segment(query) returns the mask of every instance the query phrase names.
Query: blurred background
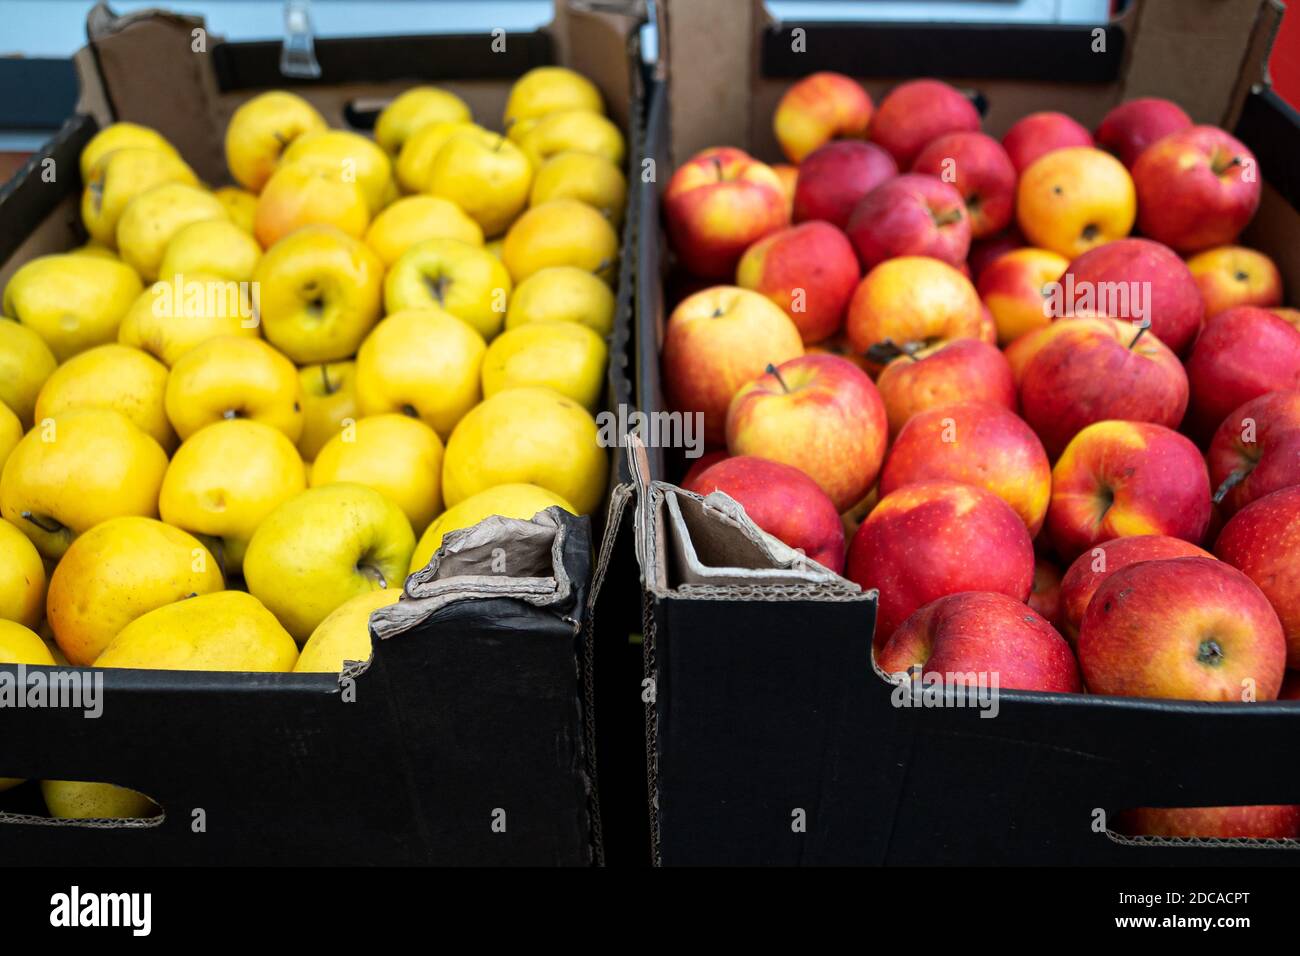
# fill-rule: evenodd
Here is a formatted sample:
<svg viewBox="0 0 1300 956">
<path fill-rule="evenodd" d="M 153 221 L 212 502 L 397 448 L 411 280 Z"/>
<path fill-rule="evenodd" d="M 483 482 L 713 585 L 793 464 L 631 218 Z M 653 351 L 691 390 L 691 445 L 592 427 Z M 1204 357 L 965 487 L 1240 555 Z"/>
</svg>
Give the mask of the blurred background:
<svg viewBox="0 0 1300 956">
<path fill-rule="evenodd" d="M 0 0 L 0 183 L 4 180 L 61 125 L 74 108 L 77 92 L 70 56 L 85 43 L 85 20 L 94 0 Z M 528 31 L 550 21 L 552 0 L 311 0 L 307 3 L 316 36 L 485 32 L 489 30 Z M 1124 0 L 768 0 L 767 6 L 779 20 L 966 21 L 1036 23 L 1103 23 Z M 159 7 L 204 17 L 211 32 L 239 40 L 278 39 L 284 36 L 285 4 L 282 0 L 115 0 L 110 6 L 116 13 Z M 1300 107 L 1300 12 L 1286 15 L 1270 62 L 1275 87 L 1292 105 Z M 655 48 L 653 30 L 647 30 L 643 46 L 651 57 Z M 614 6 L 620 0 L 601 0 Z M 633 6 L 639 0 L 621 0 Z"/>
</svg>

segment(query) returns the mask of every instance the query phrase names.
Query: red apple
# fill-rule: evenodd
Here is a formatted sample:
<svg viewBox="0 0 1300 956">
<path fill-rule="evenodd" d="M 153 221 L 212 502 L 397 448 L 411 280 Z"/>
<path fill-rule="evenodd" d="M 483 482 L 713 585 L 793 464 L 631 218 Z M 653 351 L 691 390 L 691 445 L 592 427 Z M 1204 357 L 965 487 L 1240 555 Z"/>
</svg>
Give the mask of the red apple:
<svg viewBox="0 0 1300 956">
<path fill-rule="evenodd" d="M 838 574 L 844 566 L 845 543 L 843 526 L 836 508 L 814 481 L 796 467 L 752 456 L 729 457 L 707 469 L 683 487 L 703 496 L 720 490 L 741 504 L 749 518 L 763 530 Z"/>
<path fill-rule="evenodd" d="M 846 576 L 865 589 L 879 589 L 875 644 L 877 650 L 912 613 L 940 597 L 965 591 L 993 591 L 1023 602 L 1028 598 L 1033 581 L 1034 557 L 1032 542 L 1022 521 L 1004 501 L 981 488 L 949 481 L 930 481 L 907 485 L 882 498 L 857 531 L 849 548 Z"/>
<path fill-rule="evenodd" d="M 980 127 L 979 113 L 969 99 L 950 85 L 934 79 L 920 79 L 903 83 L 896 87 L 882 100 L 871 122 L 869 138 L 891 152 L 900 169 L 908 169 L 922 149 L 932 140 L 945 133 L 959 131 L 977 131 Z"/>
<path fill-rule="evenodd" d="M 1300 389 L 1300 331 L 1267 310 L 1250 306 L 1240 306 L 1211 317 L 1195 342 L 1186 365 L 1190 388 L 1189 427 L 1198 438 L 1207 438 L 1232 411 L 1251 399 L 1269 391 Z"/>
<path fill-rule="evenodd" d="M 1173 838 L 1223 839 L 1300 839 L 1300 805 L 1258 805 L 1247 806 L 1180 808 L 1138 808 L 1121 812 L 1117 817 L 1116 829 L 1125 835 Z"/>
<path fill-rule="evenodd" d="M 1051 467 L 1045 452 L 1031 429 L 1015 414 L 1003 406 L 987 402 L 971 401 L 938 406 L 914 415 L 899 432 L 887 458 L 880 479 L 880 495 L 888 495 L 899 487 L 923 481 L 944 479 L 979 486 L 1003 499 L 1020 516 L 1031 536 L 1036 535 L 1045 518 L 1051 491 Z"/>
<path fill-rule="evenodd" d="M 672 247 L 685 267 L 697 276 L 729 280 L 743 251 L 757 240 L 788 225 L 788 209 L 779 175 L 741 150 L 729 147 L 716 147 L 699 152 L 677 170 L 667 184 L 663 198 L 665 220 Z"/>
<path fill-rule="evenodd" d="M 1096 131 L 1097 144 L 1116 155 L 1130 169 L 1145 149 L 1166 136 L 1186 129 L 1192 125 L 1192 120 L 1182 108 L 1169 100 L 1150 97 L 1131 100 L 1115 107 L 1105 116 Z"/>
<path fill-rule="evenodd" d="M 1137 323 L 1149 323 L 1150 331 L 1174 353 L 1182 354 L 1192 342 L 1205 318 L 1203 301 L 1195 279 L 1182 259 L 1169 248 L 1151 240 L 1131 238 L 1111 242 L 1084 253 L 1072 262 L 1061 281 L 1068 296 L 1067 306 L 1083 302 L 1082 309 Z"/>
<path fill-rule="evenodd" d="M 666 327 L 662 355 L 665 388 L 669 405 L 678 412 L 702 414 L 705 442 L 713 448 L 724 443 L 727 408 L 735 392 L 761 374 L 769 363 L 779 363 L 803 354 L 802 342 L 794 322 L 776 305 L 757 293 L 731 286 L 717 286 L 684 299 L 673 312 Z"/>
<path fill-rule="evenodd" d="M 1195 126 L 1166 136 L 1143 151 L 1131 168 L 1138 199 L 1138 227 L 1143 234 L 1186 254 L 1232 243 L 1253 217 L 1260 201 L 1260 177 L 1255 157 L 1246 146 L 1226 132 L 1212 126 Z"/>
<path fill-rule="evenodd" d="M 1129 535 L 1164 534 L 1197 543 L 1203 539 L 1210 519 L 1210 494 L 1208 472 L 1199 451 L 1187 438 L 1161 425 L 1140 422 L 1103 421 L 1088 426 L 1076 435 L 1054 466 L 1052 493 L 1046 528 L 1061 558 L 1071 561 L 1083 552 L 1110 539 Z"/>
<path fill-rule="evenodd" d="M 991 236 L 1006 228 L 1012 222 L 1016 194 L 1017 172 L 1006 152 L 998 141 L 981 132 L 955 132 L 939 136 L 926 145 L 913 163 L 912 172 L 931 175 L 955 186 L 966 204 L 972 237 L 983 238 Z"/>
<path fill-rule="evenodd" d="M 818 353 L 784 362 L 741 388 L 731 402 L 726 421 L 727 446 L 732 455 L 754 455 L 785 463 L 804 471 L 827 493 L 839 513 L 847 510 L 865 496 L 875 482 L 884 456 L 888 434 L 884 405 L 869 376 L 849 360 Z"/>
<path fill-rule="evenodd" d="M 1092 147 L 1094 143 L 1091 133 L 1079 123 L 1064 113 L 1045 111 L 1030 114 L 1014 123 L 1003 138 L 1002 143 L 1017 173 L 1022 172 L 1038 158 L 1057 149 L 1079 146 Z"/>
<path fill-rule="evenodd" d="M 1036 560 L 1033 586 L 1027 602 L 1032 609 L 1059 630 L 1062 604 L 1062 573 L 1056 564 L 1039 556 Z"/>
<path fill-rule="evenodd" d="M 680 483 L 681 487 L 687 488 L 707 469 L 729 457 L 725 449 L 718 449 L 713 451 L 704 453 L 692 461 Z"/>
<path fill-rule="evenodd" d="M 964 263 L 969 250 L 971 226 L 962 194 L 953 186 L 934 176 L 910 173 L 887 180 L 862 199 L 854 209 L 845 230 L 865 271 L 886 260 L 902 256 L 926 256 L 941 260 L 954 267 Z"/>
<path fill-rule="evenodd" d="M 976 675 L 997 688 L 1050 692 L 1082 692 L 1078 669 L 1068 645 L 1044 618 L 1014 598 L 995 592 L 967 592 L 944 596 L 918 609 L 889 637 L 877 656 L 877 665 L 888 674 L 905 674 L 913 665 L 921 668 L 923 674 L 954 675 Z"/>
<path fill-rule="evenodd" d="M 1240 246 L 1224 246 L 1202 252 L 1188 260 L 1187 267 L 1194 278 L 1203 300 L 1206 316 L 1213 316 L 1234 306 L 1249 305 L 1272 309 L 1281 305 L 1283 300 L 1282 278 L 1277 267 L 1266 254 Z"/>
<path fill-rule="evenodd" d="M 1181 557 L 1213 557 L 1210 553 L 1187 541 L 1165 535 L 1145 534 L 1118 538 L 1099 543 L 1079 556 L 1069 567 L 1061 582 L 1061 613 L 1057 624 L 1065 638 L 1072 643 L 1076 641 L 1081 623 L 1090 601 L 1101 583 L 1113 573 L 1128 565 L 1143 561 Z"/>
<path fill-rule="evenodd" d="M 898 168 L 890 154 L 876 144 L 846 140 L 829 143 L 808 156 L 799 166 L 793 202 L 793 218 L 795 222 L 823 220 L 843 229 L 858 202 L 875 188 L 898 174 Z"/>
<path fill-rule="evenodd" d="M 860 278 L 857 259 L 853 247 L 841 231 L 826 222 L 812 221 L 776 232 L 750 246 L 739 262 L 736 278 L 737 285 L 760 293 L 782 308 L 793 320 L 806 344 L 818 342 L 835 334 L 842 325 L 847 306 Z"/>
<path fill-rule="evenodd" d="M 1244 572 L 1266 595 L 1281 622 L 1286 638 L 1288 667 L 1300 669 L 1300 486 L 1293 486 L 1269 494 L 1244 507 L 1229 520 L 1220 534 L 1214 549 L 1219 558 Z"/>
<path fill-rule="evenodd" d="M 1251 502 L 1280 489 L 1300 484 L 1300 391 L 1292 390 L 1267 393 L 1244 404 L 1230 414 L 1217 429 L 1210 445 L 1207 457 L 1212 487 L 1216 488 L 1215 499 L 1227 517 Z"/>
<path fill-rule="evenodd" d="M 926 410 L 965 400 L 987 402 L 1013 411 L 1016 407 L 1016 389 L 1007 360 L 997 348 L 977 339 L 958 339 L 891 361 L 880 374 L 877 385 L 884 403 L 892 435 L 897 435 L 910 419 Z"/>
<path fill-rule="evenodd" d="M 773 130 L 784 154 L 793 163 L 799 163 L 812 152 L 835 138 L 865 138 L 872 113 L 873 105 L 870 97 L 860 84 L 850 77 L 835 72 L 823 71 L 809 75 L 791 86 L 782 97 L 773 115 Z"/>
<path fill-rule="evenodd" d="M 1182 419 L 1188 400 L 1188 381 L 1180 361 L 1159 340 L 1126 322 L 1108 318 L 1076 318 L 1054 323 L 1045 332 L 1038 348 L 1021 370 L 1019 397 L 1022 414 L 1043 442 L 1049 456 L 1055 459 L 1075 435 L 1088 425 L 1110 419 L 1157 423 L 1175 429 Z"/>
<path fill-rule="evenodd" d="M 1261 590 L 1244 574 L 1222 561 L 1197 556 L 1137 562 L 1112 573 L 1097 589 L 1085 612 L 1077 643 L 1078 658 L 1088 690 L 1095 694 L 1209 701 L 1275 700 L 1286 668 L 1286 643 L 1276 614 Z"/>
</svg>

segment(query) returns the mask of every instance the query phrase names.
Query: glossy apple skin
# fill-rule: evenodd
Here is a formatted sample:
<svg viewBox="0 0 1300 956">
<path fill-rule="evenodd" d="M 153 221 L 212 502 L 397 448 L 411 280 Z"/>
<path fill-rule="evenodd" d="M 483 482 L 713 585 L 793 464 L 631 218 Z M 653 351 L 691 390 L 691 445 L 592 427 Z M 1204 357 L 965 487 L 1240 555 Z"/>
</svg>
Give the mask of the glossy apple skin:
<svg viewBox="0 0 1300 956">
<path fill-rule="evenodd" d="M 703 414 L 705 443 L 712 448 L 724 445 L 727 408 L 735 392 L 762 373 L 769 363 L 779 363 L 804 353 L 797 327 L 779 307 L 757 293 L 731 286 L 716 286 L 685 298 L 673 312 L 666 327 L 662 355 L 664 380 L 668 403 L 674 411 Z"/>
<path fill-rule="evenodd" d="M 1066 639 L 1073 644 L 1077 639 L 1079 628 L 1088 605 L 1100 584 L 1112 574 L 1124 567 L 1143 561 L 1181 557 L 1214 557 L 1210 553 L 1187 541 L 1164 535 L 1135 535 L 1102 542 L 1081 554 L 1069 567 L 1061 581 L 1061 612 L 1057 625 Z"/>
<path fill-rule="evenodd" d="M 1095 134 L 1098 145 L 1117 156 L 1130 169 L 1145 149 L 1166 136 L 1192 127 L 1192 120 L 1184 110 L 1174 102 L 1162 98 L 1148 97 L 1130 100 L 1115 107 L 1104 117 Z"/>
<path fill-rule="evenodd" d="M 1030 596 L 1027 601 L 1030 608 L 1039 614 L 1059 632 L 1062 604 L 1062 573 L 1059 566 L 1039 555 L 1036 559 L 1034 581 Z"/>
<path fill-rule="evenodd" d="M 842 326 L 847 306 L 860 278 L 858 262 L 852 246 L 841 231 L 828 223 L 813 220 L 772 234 L 750 246 L 738 264 L 736 280 L 738 285 L 763 294 L 786 312 L 798 328 L 805 344 L 819 342 L 835 334 Z"/>
<path fill-rule="evenodd" d="M 886 181 L 862 199 L 854 209 L 845 230 L 856 251 L 863 270 L 869 270 L 883 261 L 901 256 L 929 256 L 955 267 L 965 262 L 970 246 L 971 224 L 962 195 L 955 187 L 933 176 L 909 172 Z"/>
<path fill-rule="evenodd" d="M 713 465 L 728 458 L 725 448 L 704 453 L 694 460 L 687 459 L 690 463 L 687 470 L 680 483 L 681 488 L 688 488 L 702 473 Z"/>
<path fill-rule="evenodd" d="M 1097 421 L 1116 420 L 1151 422 L 1175 429 L 1182 420 L 1188 401 L 1188 380 L 1177 357 L 1150 333 L 1140 337 L 1131 324 L 1108 318 L 1074 318 L 1054 323 L 1044 335 L 1044 341 L 1021 370 L 1019 397 L 1021 413 L 1040 438 L 1049 456 L 1055 459 L 1081 430 Z"/>
<path fill-rule="evenodd" d="M 1010 224 L 1014 212 L 1017 172 L 1006 152 L 998 141 L 980 132 L 954 132 L 938 137 L 926 145 L 913 163 L 912 172 L 933 176 L 953 185 L 966 204 L 972 238 L 985 238 L 1000 232 Z"/>
<path fill-rule="evenodd" d="M 741 504 L 748 515 L 760 528 L 836 573 L 843 569 L 845 553 L 844 531 L 838 511 L 814 481 L 797 468 L 777 462 L 751 456 L 735 456 L 717 463 L 681 487 L 704 496 L 719 489 Z"/>
<path fill-rule="evenodd" d="M 1188 432 L 1205 441 L 1232 411 L 1249 400 L 1271 391 L 1300 389 L 1300 331 L 1266 309 L 1240 305 L 1210 318 L 1193 345 L 1186 367 L 1190 388 Z"/>
<path fill-rule="evenodd" d="M 871 140 L 889 151 L 901 169 L 908 169 L 922 149 L 932 140 L 945 133 L 960 131 L 977 131 L 980 127 L 979 113 L 969 99 L 948 84 L 934 79 L 920 79 L 903 83 L 893 89 L 880 103 L 873 118 L 869 131 Z"/>
<path fill-rule="evenodd" d="M 966 400 L 991 403 L 1011 411 L 1016 409 L 1016 387 L 1007 360 L 997 348 L 977 339 L 968 338 L 954 340 L 920 352 L 915 358 L 902 357 L 890 362 L 880 374 L 877 383 L 888 417 L 891 434 L 897 435 L 911 418 L 930 409 Z"/>
<path fill-rule="evenodd" d="M 1049 249 L 1069 258 L 1074 258 L 1094 247 L 1128 236 L 1135 222 L 1137 197 L 1131 175 L 1115 158 L 1100 150 L 1089 147 L 1068 147 L 1042 155 L 1021 174 L 1017 187 L 1016 214 L 1019 227 L 1032 246 Z"/>
<path fill-rule="evenodd" d="M 1283 297 L 1283 282 L 1278 268 L 1268 256 L 1260 252 L 1240 246 L 1222 246 L 1200 253 L 1188 260 L 1187 266 L 1196 282 L 1204 304 L 1205 315 L 1212 316 L 1235 306 L 1248 305 L 1271 309 L 1282 305 Z"/>
<path fill-rule="evenodd" d="M 1266 393 L 1244 404 L 1229 414 L 1213 435 L 1207 455 L 1212 488 L 1221 493 L 1218 502 L 1225 515 L 1230 516 L 1251 502 L 1275 491 L 1300 483 L 1300 390 L 1291 390 Z"/>
<path fill-rule="evenodd" d="M 931 480 L 949 480 L 979 486 L 999 497 L 1016 511 L 1033 538 L 1042 526 L 1050 499 L 1051 469 L 1047 456 L 1033 431 L 1010 410 L 997 404 L 971 401 L 939 406 L 913 416 L 900 430 L 890 450 L 880 477 L 880 493 L 884 496 L 905 485 Z"/>
<path fill-rule="evenodd" d="M 1241 570 L 1264 592 L 1280 620 L 1286 637 L 1288 667 L 1300 670 L 1300 487 L 1293 486 L 1272 493 L 1247 505 L 1229 520 L 1218 537 L 1214 550 L 1219 559 Z"/>
<path fill-rule="evenodd" d="M 878 186 L 897 175 L 899 170 L 892 156 L 883 148 L 871 143 L 846 140 L 829 143 L 812 153 L 800 164 L 793 198 L 793 221 L 797 223 L 821 219 L 843 229 L 859 201 Z"/>
<path fill-rule="evenodd" d="M 671 244 L 682 264 L 694 275 L 706 278 L 730 279 L 744 250 L 755 241 L 788 225 L 788 206 L 779 176 L 771 169 L 737 148 L 720 147 L 703 150 L 681 166 L 668 182 L 663 199 L 664 216 Z"/>
<path fill-rule="evenodd" d="M 1162 242 L 1183 255 L 1233 243 L 1253 217 L 1260 202 L 1260 174 L 1255 157 L 1245 145 L 1224 131 L 1211 126 L 1194 126 L 1167 136 L 1145 149 L 1131 168 L 1138 197 L 1138 227 L 1146 237 Z"/>
<path fill-rule="evenodd" d="M 1049 298 L 1050 284 L 1059 282 L 1069 265 L 1069 260 L 1049 250 L 1026 247 L 1008 251 L 985 267 L 978 276 L 977 290 L 994 317 L 999 344 L 1005 346 L 1027 333 L 1046 326 L 1052 322 Z"/>
<path fill-rule="evenodd" d="M 858 82 L 842 74 L 822 70 L 810 75 L 791 86 L 782 97 L 773 115 L 774 133 L 787 159 L 793 163 L 799 163 L 818 148 L 835 138 L 862 138 L 866 135 L 873 111 L 871 98 Z"/>
<path fill-rule="evenodd" d="M 1018 175 L 1039 158 L 1058 149 L 1080 146 L 1095 146 L 1093 136 L 1088 130 L 1068 115 L 1058 112 L 1044 111 L 1027 115 L 1012 125 L 1002 140 L 1002 144 Z"/>
<path fill-rule="evenodd" d="M 966 591 L 993 591 L 1023 602 L 1029 597 L 1034 573 L 1034 548 L 1023 522 L 1005 502 L 981 488 L 948 481 L 929 481 L 905 486 L 882 498 L 860 526 L 850 545 L 846 576 L 865 589 L 879 588 L 875 643 L 877 650 L 912 613 L 937 598 Z"/>
<path fill-rule="evenodd" d="M 1106 312 L 1112 318 L 1136 321 L 1145 318 L 1150 324 L 1150 331 L 1175 354 L 1184 355 L 1205 319 L 1204 304 L 1196 282 L 1188 267 L 1176 253 L 1162 244 L 1147 239 L 1131 238 L 1111 242 L 1086 252 L 1071 263 L 1062 282 L 1073 281 L 1076 291 L 1085 283 L 1091 283 L 1095 292 L 1106 289 L 1103 283 L 1139 283 L 1150 292 L 1143 296 L 1149 314 L 1144 316 Z M 1137 303 L 1129 296 L 1130 311 L 1135 310 Z"/>
<path fill-rule="evenodd" d="M 737 392 L 727 413 L 726 441 L 730 454 L 759 456 L 794 466 L 810 476 L 831 499 L 837 512 L 845 512 L 869 492 L 879 473 L 887 445 L 888 429 L 883 402 L 869 376 L 849 360 L 830 355 L 813 353 L 778 365 L 775 374 L 763 374 Z"/>
<path fill-rule="evenodd" d="M 1137 808 L 1121 812 L 1117 817 L 1115 829 L 1122 833 L 1133 836 L 1141 835 L 1172 838 L 1229 839 L 1295 839 L 1300 837 L 1300 805 L 1256 805 L 1245 806 L 1190 808 Z"/>
<path fill-rule="evenodd" d="M 1210 518 L 1210 488 L 1205 462 L 1189 439 L 1161 425 L 1140 422 L 1104 421 L 1090 425 L 1074 437 L 1053 468 L 1053 486 L 1046 527 L 1058 554 L 1069 562 L 1094 546 L 1117 537 L 1145 534 L 1163 534 L 1197 543 L 1203 540 Z"/>
<path fill-rule="evenodd" d="M 923 673 L 997 675 L 999 688 L 1049 692 L 1082 692 L 1078 669 L 1069 647 L 1047 620 L 1018 600 L 996 592 L 964 592 L 941 597 L 917 610 L 889 637 L 877 655 L 877 665 L 888 674 L 905 674 L 911 666 L 920 665 Z"/>
<path fill-rule="evenodd" d="M 1112 573 L 1097 589 L 1085 612 L 1077 643 L 1078 657 L 1088 691 L 1096 694 L 1207 701 L 1243 701 L 1253 681 L 1254 700 L 1274 700 L 1282 683 L 1287 647 L 1279 621 L 1264 594 L 1247 576 L 1223 561 L 1197 556 L 1137 562 Z"/>
</svg>

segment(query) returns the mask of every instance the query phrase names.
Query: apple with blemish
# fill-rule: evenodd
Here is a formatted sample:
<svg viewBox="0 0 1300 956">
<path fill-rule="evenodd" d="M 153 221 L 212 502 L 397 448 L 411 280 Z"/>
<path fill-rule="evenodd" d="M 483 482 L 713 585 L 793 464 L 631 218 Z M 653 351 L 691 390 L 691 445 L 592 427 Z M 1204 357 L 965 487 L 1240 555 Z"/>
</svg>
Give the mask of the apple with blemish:
<svg viewBox="0 0 1300 956">
<path fill-rule="evenodd" d="M 1249 400 L 1271 391 L 1300 389 L 1300 331 L 1269 311 L 1254 306 L 1237 306 L 1211 317 L 1195 341 L 1186 365 L 1190 389 L 1188 432 L 1205 441 L 1231 412 Z"/>
<path fill-rule="evenodd" d="M 944 343 L 892 360 L 878 376 L 877 385 L 886 409 L 891 435 L 897 435 L 910 419 L 927 410 L 962 401 L 982 401 L 1013 411 L 1016 407 L 1016 387 L 1008 361 L 996 347 L 977 339 L 967 338 Z"/>
<path fill-rule="evenodd" d="M 934 79 L 919 79 L 902 83 L 889 92 L 880 103 L 870 125 L 870 140 L 889 150 L 901 169 L 907 169 L 926 145 L 939 136 L 951 132 L 980 130 L 980 116 L 970 99 L 948 84 Z"/>
<path fill-rule="evenodd" d="M 1287 651 L 1281 624 L 1264 594 L 1244 573 L 1222 561 L 1197 556 L 1137 562 L 1112 573 L 1096 590 L 1083 617 L 1076 649 L 1088 690 L 1094 694 L 1205 701 L 1274 700 L 1282 683 Z"/>
<path fill-rule="evenodd" d="M 1244 305 L 1272 308 L 1282 305 L 1283 296 L 1282 278 L 1277 267 L 1269 257 L 1261 252 L 1240 246 L 1230 245 L 1204 251 L 1188 260 L 1187 265 L 1202 297 L 1206 316 L 1212 317 L 1229 308 Z"/>
<path fill-rule="evenodd" d="M 1079 146 L 1090 147 L 1095 145 L 1092 134 L 1074 119 L 1063 113 L 1050 111 L 1041 111 L 1023 117 L 1011 126 L 1003 138 L 1002 144 L 1017 173 L 1021 173 L 1040 157 L 1059 149 Z"/>
<path fill-rule="evenodd" d="M 953 186 L 932 175 L 908 173 L 886 181 L 862 199 L 855 208 L 845 228 L 863 268 L 869 270 L 888 259 L 904 256 L 928 256 L 955 267 L 964 263 L 970 247 L 971 225 L 962 194 Z"/>
<path fill-rule="evenodd" d="M 859 201 L 881 184 L 898 175 L 899 170 L 892 156 L 881 147 L 871 143 L 845 140 L 828 143 L 810 155 L 799 165 L 793 200 L 792 215 L 794 223 L 822 219 L 843 230 Z"/>
<path fill-rule="evenodd" d="M 1224 419 L 1212 438 L 1207 455 L 1211 484 L 1215 491 L 1214 499 L 1225 515 L 1229 517 L 1253 501 L 1280 489 L 1300 484 L 1300 391 L 1291 390 L 1266 393 L 1245 403 Z"/>
<path fill-rule="evenodd" d="M 1189 439 L 1169 428 L 1153 423 L 1109 420 L 1089 425 L 1077 434 L 1054 465 L 1046 529 L 1058 554 L 1068 562 L 1100 543 L 1122 536 L 1163 534 L 1196 543 L 1203 540 L 1210 520 L 1211 503 L 1208 472 L 1203 458 Z"/>
<path fill-rule="evenodd" d="M 827 222 L 813 221 L 790 227 L 770 235 L 750 246 L 737 265 L 736 285 L 760 293 L 782 308 L 795 323 L 806 345 L 831 337 L 841 326 L 848 303 L 860 278 L 857 259 L 852 246 L 842 232 Z"/>
<path fill-rule="evenodd" d="M 879 592 L 874 648 L 878 651 L 912 613 L 943 596 L 969 591 L 992 591 L 1022 602 L 1029 598 L 1034 574 L 1034 552 L 1029 533 L 1013 509 L 994 494 L 974 486 L 950 481 L 928 481 L 904 486 L 883 497 L 857 530 L 849 549 L 846 576 L 865 589 L 876 588 Z"/>
<path fill-rule="evenodd" d="M 735 393 L 726 417 L 727 447 L 731 455 L 752 455 L 788 464 L 808 474 L 828 495 L 839 513 L 848 509 L 865 496 L 875 482 L 885 455 L 888 429 L 884 406 L 877 390 L 865 372 L 847 360 L 829 355 L 806 355 L 774 366 Z"/>
<path fill-rule="evenodd" d="M 999 141 L 981 132 L 951 132 L 938 137 L 926 145 L 913 163 L 912 172 L 934 176 L 952 184 L 964 200 L 970 223 L 971 237 L 986 238 L 1006 228 L 1013 218 L 1017 180 L 1017 171 Z"/>
<path fill-rule="evenodd" d="M 845 542 L 844 529 L 834 504 L 810 477 L 796 467 L 762 458 L 742 455 L 730 457 L 710 467 L 681 487 L 704 496 L 720 490 L 742 505 L 748 517 L 763 530 L 838 574 L 844 566 Z"/>
<path fill-rule="evenodd" d="M 885 496 L 902 486 L 930 480 L 950 480 L 978 486 L 998 496 L 1011 506 L 1025 524 L 1031 537 L 1037 534 L 1046 515 L 1051 489 L 1051 467 L 1045 451 L 1031 429 L 1013 412 L 1003 406 L 987 402 L 967 401 L 931 408 L 912 417 L 899 432 L 891 448 L 880 476 L 880 493 Z"/>
<path fill-rule="evenodd" d="M 793 163 L 798 163 L 811 153 L 833 139 L 845 138 L 860 139 L 866 136 L 873 110 L 871 98 L 858 82 L 847 76 L 834 72 L 822 71 L 811 74 L 790 87 L 780 99 L 773 116 L 773 131 L 783 153 Z"/>
<path fill-rule="evenodd" d="M 992 262 L 979 274 L 977 291 L 992 314 L 996 323 L 998 343 L 1004 347 L 1029 332 L 1049 325 L 1053 317 L 1049 308 L 1054 283 L 1058 283 L 1069 265 L 1069 260 L 1049 250 L 1026 247 L 1007 252 Z"/>
</svg>

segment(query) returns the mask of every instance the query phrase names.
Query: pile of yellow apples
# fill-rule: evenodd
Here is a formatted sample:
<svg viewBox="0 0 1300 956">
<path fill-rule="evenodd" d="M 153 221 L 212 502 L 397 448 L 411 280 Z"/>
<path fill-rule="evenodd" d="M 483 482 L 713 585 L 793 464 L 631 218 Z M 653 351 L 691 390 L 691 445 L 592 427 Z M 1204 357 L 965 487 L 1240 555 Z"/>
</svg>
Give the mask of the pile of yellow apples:
<svg viewBox="0 0 1300 956">
<path fill-rule="evenodd" d="M 602 401 L 626 185 L 623 137 L 591 81 L 563 67 L 540 67 L 519 78 L 509 93 L 499 134 L 475 123 L 466 102 L 446 90 L 422 85 L 401 93 L 379 114 L 372 137 L 330 126 L 308 100 L 288 92 L 264 92 L 233 111 L 224 142 L 232 184 L 209 189 L 161 134 L 124 121 L 101 129 L 80 154 L 86 246 L 21 265 L 3 289 L 0 360 L 0 662 L 189 670 L 338 672 L 344 661 L 370 659 L 369 615 L 400 597 L 407 574 L 426 565 L 446 534 L 495 514 L 525 519 L 550 506 L 589 514 L 603 498 L 608 462 L 593 415 Z M 147 797 L 108 784 L 44 781 L 45 802 L 57 817 L 122 817 L 151 813 Z"/>
</svg>

